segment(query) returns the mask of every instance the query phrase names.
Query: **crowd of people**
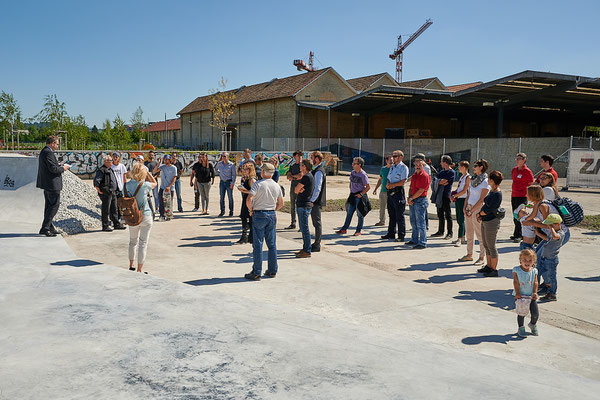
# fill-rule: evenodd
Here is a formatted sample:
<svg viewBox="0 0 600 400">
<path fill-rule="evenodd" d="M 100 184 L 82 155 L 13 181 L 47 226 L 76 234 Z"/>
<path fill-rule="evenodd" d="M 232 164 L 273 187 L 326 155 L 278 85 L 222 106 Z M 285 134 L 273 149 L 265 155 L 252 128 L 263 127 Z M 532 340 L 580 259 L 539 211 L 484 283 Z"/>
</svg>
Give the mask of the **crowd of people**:
<svg viewBox="0 0 600 400">
<path fill-rule="evenodd" d="M 476 160 L 470 174 L 470 163 L 465 160 L 458 162 L 457 167 L 450 156 L 444 154 L 440 160 L 441 170 L 437 171 L 427 163 L 423 154 L 418 154 L 412 159 L 412 169 L 403 162 L 404 152 L 396 150 L 386 157 L 373 192 L 380 200 L 379 220 L 374 226 L 385 226 L 386 210 L 388 215 L 387 232 L 380 239 L 401 242 L 415 250 L 427 249 L 429 237 L 453 241 L 448 243 L 458 247 L 466 245 L 466 254 L 458 260 L 481 266 L 477 271 L 487 277 L 497 277 L 499 258 L 496 242 L 501 222 L 507 212 L 502 207 L 502 172 L 494 170 L 488 173 L 490 163 L 483 159 Z M 546 154 L 540 160 L 543 171 L 535 177 L 527 165 L 527 155 L 518 152 L 511 175 L 512 181 L 511 200 L 514 229 L 511 239 L 520 243 L 520 266 L 513 268 L 515 296 L 519 309 L 527 308 L 532 317 L 530 327 L 533 334 L 537 334 L 536 322 L 538 315 L 536 302 L 538 294 L 544 294 L 544 300 L 555 302 L 557 289 L 556 273 L 560 248 L 570 239 L 569 230 L 562 222 L 559 210 L 550 202 L 558 196 L 556 171 L 552 168 L 553 158 Z M 251 281 L 277 275 L 276 214 L 284 205 L 285 189 L 280 183 L 276 156 L 265 163 L 261 154 L 253 157 L 247 148 L 237 166 L 231 161 L 227 152 L 223 152 L 214 167 L 202 152 L 191 168 L 190 185 L 194 191 L 194 212 L 209 215 L 209 191 L 219 174 L 220 217 L 226 216 L 225 197 L 228 197 L 229 217 L 234 215 L 233 189 L 239 174 L 238 190 L 242 198 L 240 213 L 242 232 L 237 244 L 251 243 L 253 247 L 253 269 L 244 276 Z M 160 222 L 173 219 L 173 203 L 176 198 L 178 211 L 183 213 L 180 181 L 184 167 L 173 152 L 158 159 L 152 150 L 146 159 L 139 155 L 129 172 L 121 162 L 118 151 L 105 155 L 93 181 L 101 202 L 102 230 L 125 229 L 117 203 L 119 197 L 134 197 L 143 216 L 139 224 L 130 227 L 129 268 L 142 273 L 151 229 L 158 209 Z M 312 151 L 306 160 L 302 151 L 295 151 L 288 172 L 291 224 L 284 229 L 296 229 L 297 223 L 302 236 L 302 246 L 295 255 L 299 258 L 308 258 L 321 250 L 322 228 L 321 213 L 326 204 L 326 175 L 321 151 Z M 67 165 L 60 166 L 51 152 L 57 149 L 59 138 L 51 136 L 41 154 L 38 187 L 43 187 L 46 204 L 41 234 L 53 236 L 57 233 L 51 222 L 58 208 L 61 173 L 68 169 Z M 356 213 L 357 221 L 353 236 L 361 236 L 365 217 L 372 208 L 368 196 L 371 187 L 362 157 L 354 157 L 350 174 L 345 222 L 335 233 L 346 234 Z M 437 206 L 438 230 L 427 237 L 429 201 Z M 266 272 L 262 275 L 263 241 L 268 246 L 268 262 Z M 410 239 L 406 241 L 405 207 L 409 206 Z M 452 202 L 456 210 L 457 236 L 454 240 Z M 524 334 L 522 313 L 518 317 L 519 334 Z M 475 238 L 479 241 L 479 255 L 474 258 Z M 309 219 L 314 227 L 314 241 L 311 235 Z"/>
</svg>

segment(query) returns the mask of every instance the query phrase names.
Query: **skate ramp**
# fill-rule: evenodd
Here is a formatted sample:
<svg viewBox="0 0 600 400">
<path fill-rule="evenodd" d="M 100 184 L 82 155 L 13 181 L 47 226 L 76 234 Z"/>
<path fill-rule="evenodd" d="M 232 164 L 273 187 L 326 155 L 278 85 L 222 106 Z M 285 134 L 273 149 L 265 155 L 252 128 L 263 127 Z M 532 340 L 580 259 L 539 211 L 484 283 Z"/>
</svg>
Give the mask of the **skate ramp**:
<svg viewBox="0 0 600 400">
<path fill-rule="evenodd" d="M 36 188 L 36 184 L 38 167 L 38 158 L 11 154 L 0 156 L 0 220 L 7 221 L 32 223 L 31 222 L 41 223 L 43 216 L 44 202 L 42 189 Z"/>
</svg>

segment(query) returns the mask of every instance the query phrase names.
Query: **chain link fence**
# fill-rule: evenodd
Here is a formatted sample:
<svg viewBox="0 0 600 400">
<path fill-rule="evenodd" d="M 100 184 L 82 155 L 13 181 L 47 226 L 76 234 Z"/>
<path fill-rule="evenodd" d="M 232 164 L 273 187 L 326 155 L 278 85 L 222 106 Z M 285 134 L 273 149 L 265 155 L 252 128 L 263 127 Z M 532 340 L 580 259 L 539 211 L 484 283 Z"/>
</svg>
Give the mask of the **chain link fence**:
<svg viewBox="0 0 600 400">
<path fill-rule="evenodd" d="M 535 174 L 542 169 L 537 162 L 543 154 L 550 154 L 556 158 L 554 166 L 560 177 L 566 177 L 569 148 L 585 148 L 600 150 L 600 138 L 550 137 L 546 138 L 482 138 L 436 139 L 430 138 L 408 139 L 371 139 L 349 138 L 333 138 L 329 141 L 325 138 L 320 139 L 296 138 L 261 138 L 259 148 L 252 151 L 287 152 L 301 150 L 306 153 L 314 150 L 329 151 L 337 156 L 342 162 L 342 170 L 350 171 L 352 159 L 359 156 L 365 160 L 365 170 L 370 173 L 377 173 L 383 164 L 384 156 L 395 150 L 403 150 L 405 163 L 419 153 L 424 154 L 427 161 L 437 169 L 440 163 L 440 157 L 445 154 L 450 155 L 456 163 L 463 160 L 472 163 L 481 157 L 490 163 L 490 168 L 500 170 L 507 178 L 515 164 L 515 155 L 520 152 L 527 154 L 529 160 L 528 165 Z"/>
</svg>

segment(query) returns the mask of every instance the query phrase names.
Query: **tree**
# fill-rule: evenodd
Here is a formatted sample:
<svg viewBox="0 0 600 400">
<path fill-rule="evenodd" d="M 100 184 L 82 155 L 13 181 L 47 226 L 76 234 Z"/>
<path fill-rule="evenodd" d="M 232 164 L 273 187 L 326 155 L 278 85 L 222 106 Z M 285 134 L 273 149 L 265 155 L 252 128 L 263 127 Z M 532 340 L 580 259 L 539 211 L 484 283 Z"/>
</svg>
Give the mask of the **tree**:
<svg viewBox="0 0 600 400">
<path fill-rule="evenodd" d="M 69 148 L 75 149 L 79 148 L 84 149 L 86 145 L 90 140 L 90 132 L 85 120 L 85 118 L 81 115 L 77 116 L 69 119 L 69 123 L 66 129 L 68 131 L 69 143 Z"/>
<path fill-rule="evenodd" d="M 45 96 L 45 100 L 44 105 L 41 111 L 37 114 L 35 118 L 40 121 L 49 123 L 52 130 L 55 131 L 62 130 L 68 116 L 66 109 L 65 103 L 58 100 L 56 94 Z"/>
<path fill-rule="evenodd" d="M 112 128 L 111 121 L 107 118 L 103 124 L 103 126 L 102 131 L 100 135 L 100 141 L 104 146 L 105 149 L 110 149 L 112 144 L 113 144 L 112 139 L 112 132 L 111 134 Z"/>
<path fill-rule="evenodd" d="M 19 107 L 13 95 L 2 91 L 0 94 L 0 124 L 9 134 L 11 131 L 11 129 L 21 129 L 23 125 L 21 121 L 21 112 Z"/>
<path fill-rule="evenodd" d="M 134 143 L 136 143 L 145 136 L 143 130 L 145 128 L 146 124 L 143 118 L 143 111 L 140 105 L 134 112 L 131 117 L 130 121 L 133 128 L 131 135 Z"/>
<path fill-rule="evenodd" d="M 212 120 L 208 123 L 212 127 L 217 127 L 222 131 L 226 131 L 226 129 L 229 124 L 229 119 L 235 111 L 236 106 L 235 101 L 235 94 L 231 91 L 225 91 L 227 81 L 222 77 L 218 85 L 220 89 L 210 89 L 211 96 L 209 98 L 209 108 L 212 113 Z M 223 148 L 226 148 L 225 143 L 222 143 Z"/>
<path fill-rule="evenodd" d="M 118 114 L 113 121 L 113 126 L 111 131 L 111 135 L 113 142 L 117 149 L 125 149 L 129 147 L 131 143 L 131 139 L 124 122 Z"/>
</svg>

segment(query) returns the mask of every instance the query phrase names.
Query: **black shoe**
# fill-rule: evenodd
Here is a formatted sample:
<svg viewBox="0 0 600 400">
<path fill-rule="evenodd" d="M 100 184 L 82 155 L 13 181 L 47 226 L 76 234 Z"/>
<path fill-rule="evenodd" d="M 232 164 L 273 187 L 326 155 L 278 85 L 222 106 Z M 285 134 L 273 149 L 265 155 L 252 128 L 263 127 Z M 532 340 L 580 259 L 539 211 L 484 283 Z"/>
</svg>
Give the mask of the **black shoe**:
<svg viewBox="0 0 600 400">
<path fill-rule="evenodd" d="M 102 228 L 102 231 L 107 232 L 112 232 L 113 230 L 113 229 L 109 227 L 106 227 Z"/>
<path fill-rule="evenodd" d="M 418 249 L 416 250 L 424 249 L 427 247 L 422 245 L 421 245 L 417 245 L 412 248 L 414 249 Z"/>
<path fill-rule="evenodd" d="M 45 231 L 40 231 L 40 234 L 49 237 L 53 237 L 57 236 L 57 234 L 49 230 L 43 230 Z"/>
<path fill-rule="evenodd" d="M 113 227 L 115 228 L 113 229 L 118 230 L 125 230 L 126 228 L 126 226 L 121 224 L 119 224 Z"/>
<path fill-rule="evenodd" d="M 484 273 L 484 276 L 487 277 L 498 277 L 498 271 L 496 270 L 491 270 L 489 271 Z"/>
<path fill-rule="evenodd" d="M 321 249 L 320 246 L 318 246 L 312 245 L 311 248 L 311 252 L 320 252 Z"/>
<path fill-rule="evenodd" d="M 275 272 L 266 271 L 264 274 L 265 277 L 274 278 L 275 278 L 277 273 Z"/>
<path fill-rule="evenodd" d="M 437 232 L 433 234 L 429 237 L 434 238 L 441 237 L 445 234 L 442 232 Z"/>
<path fill-rule="evenodd" d="M 246 235 L 242 235 L 242 237 L 236 242 L 233 244 L 244 244 L 248 243 L 248 239 Z"/>
<path fill-rule="evenodd" d="M 395 239 L 395 235 L 386 234 L 386 235 L 381 236 L 381 239 L 386 239 L 384 240 L 391 239 Z"/>
<path fill-rule="evenodd" d="M 129 267 L 130 272 L 131 271 L 135 271 L 137 269 L 134 267 Z"/>
<path fill-rule="evenodd" d="M 296 225 L 292 223 L 293 224 L 291 224 L 287 227 L 283 228 L 287 230 L 296 229 Z"/>
<path fill-rule="evenodd" d="M 452 233 L 448 233 L 444 238 L 446 240 L 452 239 L 453 235 Z"/>
<path fill-rule="evenodd" d="M 412 241 L 409 241 L 404 244 L 407 246 L 412 246 L 418 244 Z"/>
<path fill-rule="evenodd" d="M 218 215 L 218 217 L 223 217 L 224 216 L 224 212 L 220 212 Z"/>
<path fill-rule="evenodd" d="M 229 216 L 230 217 L 232 217 L 234 213 L 232 212 L 234 211 L 230 211 Z"/>
<path fill-rule="evenodd" d="M 540 285 L 537 292 L 538 295 L 544 295 L 549 293 L 550 287 L 550 286 L 544 284 L 540 284 Z"/>
<path fill-rule="evenodd" d="M 61 233 L 53 226 L 51 226 L 49 230 L 52 234 L 53 233 L 57 235 Z"/>
<path fill-rule="evenodd" d="M 404 237 L 398 237 L 400 238 L 396 238 L 395 241 L 396 242 L 404 242 L 405 238 L 404 240 Z"/>
<path fill-rule="evenodd" d="M 488 265 L 484 265 L 484 266 L 476 271 L 479 273 L 486 273 L 490 271 L 492 271 L 492 270 Z"/>
<path fill-rule="evenodd" d="M 544 301 L 557 301 L 557 296 L 553 294 L 549 293 L 548 293 L 541 299 Z"/>
<path fill-rule="evenodd" d="M 245 274 L 244 277 L 246 279 L 254 281 L 260 281 L 261 279 L 260 275 L 256 275 L 252 272 Z"/>
</svg>

